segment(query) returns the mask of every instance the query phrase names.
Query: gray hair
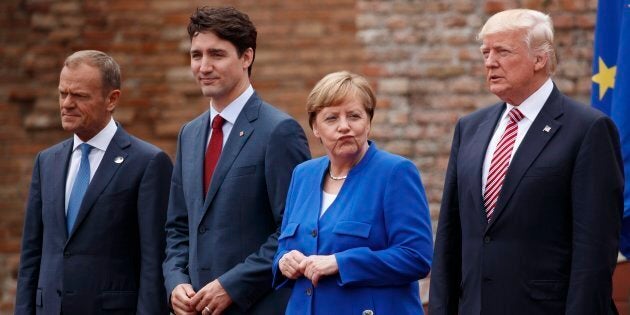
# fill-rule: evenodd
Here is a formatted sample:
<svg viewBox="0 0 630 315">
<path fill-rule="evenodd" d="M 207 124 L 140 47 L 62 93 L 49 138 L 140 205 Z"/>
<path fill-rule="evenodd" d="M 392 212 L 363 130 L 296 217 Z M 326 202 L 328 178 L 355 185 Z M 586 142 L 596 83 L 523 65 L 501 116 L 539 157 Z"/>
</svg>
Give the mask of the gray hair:
<svg viewBox="0 0 630 315">
<path fill-rule="evenodd" d="M 486 35 L 508 31 L 524 30 L 526 33 L 523 39 L 530 51 L 542 52 L 548 56 L 548 61 L 546 65 L 547 74 L 551 75 L 555 72 L 557 64 L 556 54 L 554 44 L 554 32 L 552 20 L 548 15 L 538 11 L 527 9 L 513 9 L 503 11 L 495 14 L 488 19 L 477 36 L 477 40 L 482 40 Z"/>
<path fill-rule="evenodd" d="M 101 75 L 103 94 L 106 95 L 113 90 L 120 89 L 121 85 L 121 72 L 118 63 L 111 57 L 103 52 L 95 50 L 82 50 L 74 53 L 67 57 L 64 63 L 64 67 L 74 67 L 81 64 L 86 64 L 98 68 L 101 73 Z"/>
</svg>

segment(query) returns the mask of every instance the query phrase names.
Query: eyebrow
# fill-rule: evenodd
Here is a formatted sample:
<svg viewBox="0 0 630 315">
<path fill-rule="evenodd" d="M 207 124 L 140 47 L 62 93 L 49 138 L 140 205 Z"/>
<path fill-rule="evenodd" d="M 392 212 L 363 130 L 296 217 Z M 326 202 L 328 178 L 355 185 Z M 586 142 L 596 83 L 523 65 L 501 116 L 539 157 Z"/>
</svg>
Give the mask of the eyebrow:
<svg viewBox="0 0 630 315">
<path fill-rule="evenodd" d="M 212 54 L 221 53 L 225 53 L 226 51 L 225 49 L 213 48 L 209 48 L 211 49 L 207 49 L 206 51 Z M 190 53 L 195 53 L 203 51 L 203 49 L 197 49 L 195 48 L 190 50 Z"/>
</svg>

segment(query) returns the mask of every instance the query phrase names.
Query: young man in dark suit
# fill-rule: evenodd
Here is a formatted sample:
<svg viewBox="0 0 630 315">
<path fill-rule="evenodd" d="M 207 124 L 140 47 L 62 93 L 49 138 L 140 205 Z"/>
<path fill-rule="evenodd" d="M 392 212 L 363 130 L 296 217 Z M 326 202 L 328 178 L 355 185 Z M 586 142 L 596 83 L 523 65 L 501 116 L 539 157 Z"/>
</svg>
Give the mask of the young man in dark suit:
<svg viewBox="0 0 630 315">
<path fill-rule="evenodd" d="M 68 57 L 60 74 L 59 94 L 62 128 L 74 133 L 73 137 L 39 153 L 35 161 L 25 218 L 21 257 L 18 279 L 15 314 L 168 314 L 161 265 L 164 255 L 165 239 L 163 227 L 165 221 L 172 164 L 168 156 L 158 148 L 128 134 L 111 118 L 120 98 L 120 68 L 110 56 L 98 51 L 79 51 Z"/>
<path fill-rule="evenodd" d="M 169 301 L 175 314 L 283 314 L 290 291 L 271 289 L 272 273 L 271 269 L 292 171 L 296 165 L 311 157 L 303 130 L 294 119 L 263 101 L 252 88 L 249 77 L 255 56 L 257 31 L 247 15 L 232 8 L 204 8 L 199 9 L 191 16 L 188 31 L 191 41 L 190 56 L 192 72 L 204 95 L 210 100 L 209 109 L 195 119 L 183 126 L 179 135 L 177 157 L 172 180 L 166 228 L 167 234 L 167 255 L 164 265 L 164 273 Z"/>
<path fill-rule="evenodd" d="M 509 10 L 496 14 L 487 21 L 479 35 L 489 89 L 503 101 L 463 117 L 456 126 L 447 173 L 438 226 L 431 280 L 429 311 L 431 315 L 462 314 L 488 315 L 519 314 L 557 315 L 562 314 L 616 314 L 611 297 L 613 271 L 616 263 L 620 223 L 623 207 L 623 173 L 618 134 L 613 122 L 600 112 L 572 100 L 560 92 L 550 78 L 556 67 L 552 22 L 548 15 L 532 10 Z"/>
</svg>

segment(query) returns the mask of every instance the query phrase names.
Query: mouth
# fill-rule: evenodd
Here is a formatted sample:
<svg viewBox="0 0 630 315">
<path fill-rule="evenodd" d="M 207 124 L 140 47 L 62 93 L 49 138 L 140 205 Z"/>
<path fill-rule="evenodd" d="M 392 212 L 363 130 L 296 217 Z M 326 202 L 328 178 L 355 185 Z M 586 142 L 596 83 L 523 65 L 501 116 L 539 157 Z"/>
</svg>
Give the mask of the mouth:
<svg viewBox="0 0 630 315">
<path fill-rule="evenodd" d="M 199 80 L 200 83 L 204 85 L 210 85 L 219 80 L 218 79 L 217 77 L 200 77 Z"/>
<path fill-rule="evenodd" d="M 503 80 L 503 77 L 498 75 L 489 75 L 488 77 L 488 81 L 492 83 L 495 83 L 501 80 L 502 78 Z"/>
</svg>

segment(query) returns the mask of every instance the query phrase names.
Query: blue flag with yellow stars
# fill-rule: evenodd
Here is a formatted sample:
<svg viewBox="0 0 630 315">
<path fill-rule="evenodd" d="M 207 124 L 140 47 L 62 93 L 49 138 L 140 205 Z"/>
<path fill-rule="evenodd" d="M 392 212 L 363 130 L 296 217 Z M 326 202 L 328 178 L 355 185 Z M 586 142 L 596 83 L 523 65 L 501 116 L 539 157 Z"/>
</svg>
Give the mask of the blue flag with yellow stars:
<svg viewBox="0 0 630 315">
<path fill-rule="evenodd" d="M 616 124 L 620 134 L 626 181 L 624 196 L 624 215 L 620 243 L 620 249 L 623 255 L 630 259 L 630 0 L 599 0 L 595 33 L 592 86 L 592 105 L 610 116 Z"/>
</svg>

